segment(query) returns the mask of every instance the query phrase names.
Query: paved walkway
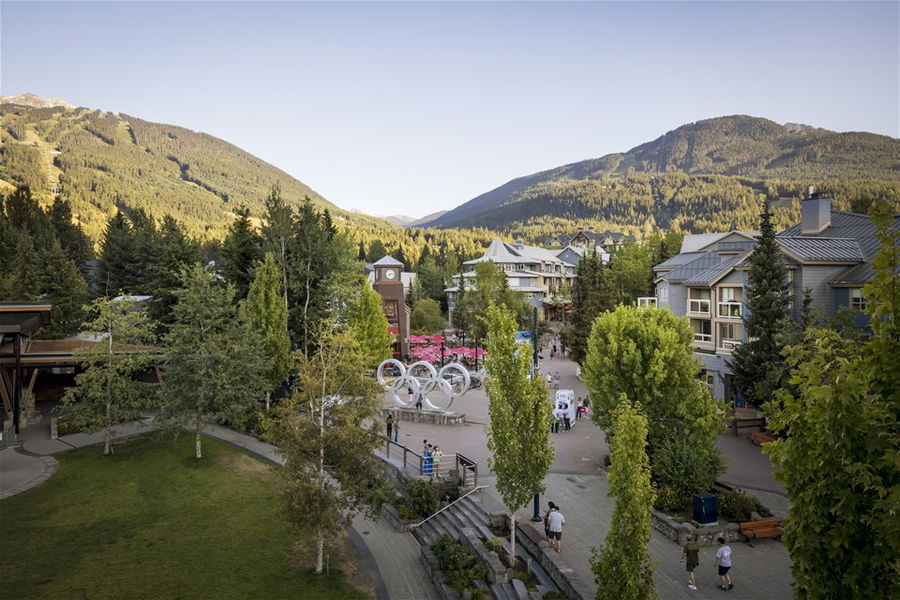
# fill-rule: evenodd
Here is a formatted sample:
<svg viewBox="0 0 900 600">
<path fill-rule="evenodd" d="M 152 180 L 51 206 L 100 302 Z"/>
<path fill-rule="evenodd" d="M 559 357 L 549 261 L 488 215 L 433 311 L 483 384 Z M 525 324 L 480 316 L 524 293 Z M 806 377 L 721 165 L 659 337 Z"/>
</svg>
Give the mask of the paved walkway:
<svg viewBox="0 0 900 600">
<path fill-rule="evenodd" d="M 600 468 L 604 457 L 609 451 L 603 432 L 587 419 L 576 422 L 572 431 L 551 435 L 551 441 L 557 452 L 545 484 L 548 491 L 541 500 L 543 510 L 549 499 L 561 505 L 567 520 L 562 559 L 594 590 L 590 560 L 592 548 L 601 546 L 607 533 L 614 503 L 607 495 L 608 487 L 605 472 Z M 479 483 L 492 485 L 483 495 L 487 503 L 501 511 L 502 505 L 493 487 L 494 477 L 489 471 L 484 425 L 488 422 L 486 393 L 481 389 L 472 391 L 454 401 L 452 409 L 466 414 L 467 424 L 458 426 L 443 426 L 405 421 L 401 423 L 400 442 L 414 449 L 421 448 L 423 438 L 440 445 L 445 454 L 459 452 L 479 463 Z M 792 597 L 789 555 L 779 541 L 761 540 L 750 547 L 742 543 L 733 544 L 735 563 L 732 574 L 735 586 L 728 597 L 750 599 L 787 599 Z M 787 516 L 787 500 L 783 487 L 775 479 L 767 457 L 744 437 L 728 433 L 720 437 L 719 445 L 726 463 L 726 471 L 720 479 L 754 494 L 778 516 Z M 654 530 L 649 549 L 656 563 L 655 579 L 659 596 L 664 599 L 719 597 L 722 592 L 716 589 L 718 578 L 712 565 L 715 548 L 702 548 L 700 567 L 696 572 L 700 589 L 695 592 L 688 589 L 686 573 L 680 562 L 680 549 L 675 543 Z M 545 359 L 541 366 L 543 373 L 560 373 L 560 388 L 574 390 L 576 395 L 587 396 L 586 387 L 576 376 L 574 363 L 566 359 Z M 533 511 L 530 504 L 517 512 L 517 519 L 529 520 Z M 385 395 L 386 406 L 393 402 Z"/>
<path fill-rule="evenodd" d="M 420 547 L 410 533 L 398 533 L 387 522 L 373 522 L 362 516 L 356 516 L 351 527 L 351 537 L 363 556 L 372 572 L 374 587 L 379 600 L 431 600 L 439 598 L 419 558 Z M 57 462 L 47 454 L 55 454 L 102 443 L 102 434 L 74 434 L 54 440 L 49 439 L 49 424 L 37 425 L 24 432 L 22 446 L 0 449 L 0 499 L 43 483 L 55 471 Z M 250 436 L 216 425 L 208 425 L 204 430 L 205 434 L 248 452 L 270 464 L 283 464 L 284 459 L 276 447 Z M 153 431 L 151 422 L 147 420 L 122 425 L 116 428 L 116 440 Z"/>
</svg>

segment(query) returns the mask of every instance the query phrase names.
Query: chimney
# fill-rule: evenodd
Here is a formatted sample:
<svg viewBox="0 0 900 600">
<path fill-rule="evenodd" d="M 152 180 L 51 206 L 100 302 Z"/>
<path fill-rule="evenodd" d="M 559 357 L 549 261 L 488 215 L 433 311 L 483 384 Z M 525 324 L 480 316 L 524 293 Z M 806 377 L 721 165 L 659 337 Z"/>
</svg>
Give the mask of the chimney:
<svg viewBox="0 0 900 600">
<path fill-rule="evenodd" d="M 831 203 L 829 198 L 821 198 L 815 191 L 814 186 L 809 186 L 808 191 L 808 198 L 801 201 L 801 233 L 805 235 L 817 234 L 828 228 L 831 224 Z"/>
</svg>

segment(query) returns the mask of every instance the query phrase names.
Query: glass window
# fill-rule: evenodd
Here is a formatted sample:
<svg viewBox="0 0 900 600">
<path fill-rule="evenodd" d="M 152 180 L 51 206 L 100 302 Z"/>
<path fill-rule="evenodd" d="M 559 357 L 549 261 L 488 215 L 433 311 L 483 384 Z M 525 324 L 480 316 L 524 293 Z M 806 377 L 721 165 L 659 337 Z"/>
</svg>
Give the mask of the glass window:
<svg viewBox="0 0 900 600">
<path fill-rule="evenodd" d="M 719 291 L 720 302 L 727 302 L 734 301 L 736 296 L 735 293 L 735 288 L 720 288 Z"/>
<path fill-rule="evenodd" d="M 669 299 L 668 286 L 664 285 L 660 285 L 658 289 L 658 298 L 661 303 L 668 303 Z"/>
<path fill-rule="evenodd" d="M 867 307 L 867 302 L 866 298 L 862 295 L 862 289 L 858 288 L 850 288 L 850 307 L 855 310 L 864 311 Z"/>
</svg>

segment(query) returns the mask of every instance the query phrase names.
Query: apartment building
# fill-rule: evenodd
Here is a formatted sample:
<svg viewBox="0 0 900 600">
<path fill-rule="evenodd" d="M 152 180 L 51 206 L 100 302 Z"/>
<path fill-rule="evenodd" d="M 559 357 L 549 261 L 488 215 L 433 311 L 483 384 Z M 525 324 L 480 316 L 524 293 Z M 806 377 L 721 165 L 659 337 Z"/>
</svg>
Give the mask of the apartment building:
<svg viewBox="0 0 900 600">
<path fill-rule="evenodd" d="M 743 405 L 743 400 L 736 395 L 726 361 L 736 346 L 747 341 L 743 320 L 747 313 L 745 293 L 750 254 L 755 246 L 758 233 L 733 230 L 729 232 L 686 236 L 680 254 L 654 267 L 656 278 L 656 304 L 688 319 L 694 332 L 693 346 L 704 367 L 703 376 L 715 395 L 738 407 Z M 794 318 L 798 318 L 805 288 L 811 289 L 813 305 L 822 315 L 829 316 L 844 306 L 859 311 L 867 306 L 861 290 L 874 274 L 871 259 L 880 247 L 874 236 L 876 227 L 866 215 L 831 209 L 831 200 L 812 196 L 801 203 L 802 222 L 776 234 L 787 272 L 791 301 L 790 309 Z M 896 216 L 892 226 L 900 228 L 900 216 Z"/>
<path fill-rule="evenodd" d="M 578 261 L 584 252 L 584 248 L 568 247 L 558 250 L 553 250 L 525 245 L 522 241 L 508 242 L 495 238 L 481 257 L 463 263 L 469 270 L 456 277 L 453 286 L 446 289 L 451 317 L 461 289 L 469 289 L 475 285 L 476 273 L 473 267 L 480 262 L 489 261 L 497 265 L 505 274 L 510 288 L 525 295 L 531 299 L 539 300 L 548 307 L 553 296 L 559 293 L 563 284 L 575 278 Z"/>
</svg>

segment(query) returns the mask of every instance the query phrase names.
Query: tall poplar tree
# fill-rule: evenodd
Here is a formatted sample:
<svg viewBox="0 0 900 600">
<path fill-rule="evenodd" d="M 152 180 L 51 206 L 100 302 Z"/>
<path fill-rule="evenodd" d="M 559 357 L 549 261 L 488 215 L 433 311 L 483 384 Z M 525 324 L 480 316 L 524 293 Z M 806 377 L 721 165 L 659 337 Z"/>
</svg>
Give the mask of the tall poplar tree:
<svg viewBox="0 0 900 600">
<path fill-rule="evenodd" d="M 322 323 L 311 345 L 317 350 L 309 356 L 297 353 L 297 393 L 279 406 L 269 432 L 286 459 L 284 465 L 278 468 L 285 517 L 303 537 L 314 542 L 316 550 L 316 574 L 324 571 L 324 550 L 327 543 L 335 539 L 355 513 L 364 511 L 371 516 L 376 515 L 388 493 L 381 466 L 373 451 L 383 443 L 383 435 L 377 419 L 381 408 L 380 390 L 372 378 L 366 376 L 367 360 L 351 328 L 340 329 L 332 321 Z"/>
<path fill-rule="evenodd" d="M 234 305 L 234 288 L 216 281 L 213 274 L 199 265 L 194 265 L 182 272 L 182 288 L 176 292 L 177 302 L 173 308 L 173 322 L 166 337 L 165 383 L 162 417 L 171 424 L 191 426 L 195 433 L 196 458 L 202 458 L 201 435 L 204 424 L 210 420 L 233 418 L 243 413 L 261 396 L 267 385 L 265 380 L 266 362 L 258 332 L 248 325 Z"/>
<path fill-rule="evenodd" d="M 774 399 L 774 395 L 785 383 L 787 372 L 782 356 L 784 347 L 783 336 L 788 317 L 789 302 L 787 272 L 782 260 L 782 252 L 775 238 L 775 231 L 769 201 L 764 199 L 760 216 L 760 237 L 749 258 L 750 266 L 747 277 L 746 298 L 746 309 L 743 319 L 747 341 L 735 348 L 728 363 L 733 375 L 735 386 L 744 399 L 755 406 L 762 407 Z"/>
<path fill-rule="evenodd" d="M 241 308 L 245 321 L 261 337 L 264 356 L 267 367 L 264 373 L 268 387 L 266 394 L 266 411 L 270 408 L 271 391 L 279 386 L 286 378 L 293 362 L 287 327 L 287 313 L 281 292 L 281 273 L 274 256 L 271 252 L 267 252 L 263 260 L 256 268 L 254 278 Z"/>
<path fill-rule="evenodd" d="M 611 462 L 608 473 L 609 495 L 616 499 L 610 529 L 601 550 L 594 549 L 591 563 L 597 586 L 596 599 L 601 600 L 612 598 L 624 600 L 653 600 L 657 597 L 653 575 L 653 568 L 648 546 L 651 536 L 651 517 L 655 494 L 651 482 L 649 462 L 646 450 L 648 430 L 647 419 L 639 408 L 634 406 L 624 393 L 619 396 L 619 403 L 613 410 L 612 418 L 615 435 L 610 438 Z"/>
<path fill-rule="evenodd" d="M 488 447 L 492 454 L 488 461 L 489 467 L 497 476 L 496 487 L 510 515 L 511 523 L 511 559 L 515 557 L 516 510 L 526 504 L 533 495 L 544 491 L 544 480 L 556 453 L 549 441 L 551 410 L 546 383 L 537 371 L 531 373 L 531 346 L 516 341 L 517 324 L 513 313 L 505 307 L 491 304 L 487 310 L 486 321 L 488 334 L 486 368 L 488 376 L 486 386 L 489 403 L 490 424 L 485 427 Z"/>
<path fill-rule="evenodd" d="M 153 357 L 147 345 L 154 341 L 146 317 L 136 309 L 130 300 L 115 301 L 100 297 L 87 308 L 93 318 L 83 324 L 84 330 L 99 335 L 100 341 L 84 349 L 75 350 L 74 357 L 84 370 L 75 377 L 75 385 L 67 389 L 62 401 L 61 416 L 69 423 L 87 433 L 104 432 L 104 455 L 111 454 L 116 425 L 137 419 L 153 394 L 151 384 L 135 379 L 152 364 Z"/>
</svg>

